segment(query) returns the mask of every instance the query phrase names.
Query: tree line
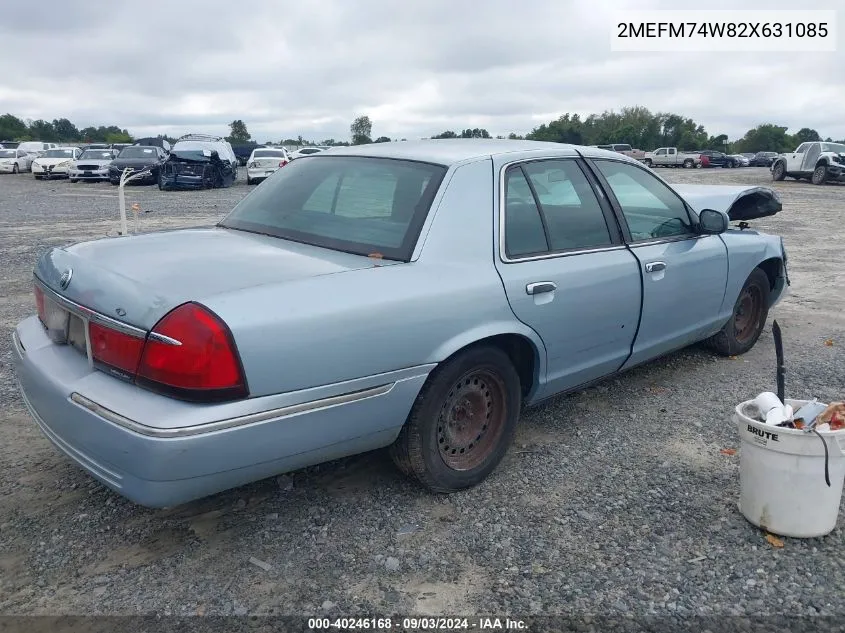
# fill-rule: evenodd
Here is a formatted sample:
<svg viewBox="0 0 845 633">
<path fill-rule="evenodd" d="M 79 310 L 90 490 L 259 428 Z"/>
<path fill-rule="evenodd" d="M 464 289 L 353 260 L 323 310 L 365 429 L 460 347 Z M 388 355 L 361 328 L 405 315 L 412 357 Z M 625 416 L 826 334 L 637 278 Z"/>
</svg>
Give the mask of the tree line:
<svg viewBox="0 0 845 633">
<path fill-rule="evenodd" d="M 671 113 L 653 113 L 642 105 L 582 117 L 578 114 L 567 113 L 548 123 L 538 126 L 523 136 L 514 132 L 495 138 L 522 139 L 588 145 L 626 143 L 643 150 L 651 150 L 663 146 L 671 146 L 686 150 L 714 149 L 731 153 L 766 151 L 788 152 L 804 141 L 834 141 L 829 137 L 823 138 L 816 130 L 805 127 L 792 134 L 788 134 L 788 127 L 770 123 L 762 123 L 747 131 L 741 138 L 732 140 L 725 134 L 710 135 L 703 126 L 690 118 Z M 79 129 L 66 118 L 47 120 L 23 120 L 11 114 L 0 115 L 0 140 L 62 142 L 130 142 L 134 140 L 127 130 L 113 125 Z M 321 141 L 309 140 L 302 137 L 280 139 L 279 145 L 354 145 L 395 140 L 385 136 L 373 137 L 373 124 L 369 116 L 361 115 L 351 123 L 349 140 L 325 139 Z M 254 143 L 244 121 L 239 119 L 229 123 L 230 135 L 226 137 L 233 145 Z M 468 128 L 457 131 L 447 130 L 430 137 L 434 139 L 465 138 L 492 138 L 487 129 Z M 176 139 L 159 135 L 172 143 Z M 270 140 L 264 144 L 276 144 Z"/>
</svg>

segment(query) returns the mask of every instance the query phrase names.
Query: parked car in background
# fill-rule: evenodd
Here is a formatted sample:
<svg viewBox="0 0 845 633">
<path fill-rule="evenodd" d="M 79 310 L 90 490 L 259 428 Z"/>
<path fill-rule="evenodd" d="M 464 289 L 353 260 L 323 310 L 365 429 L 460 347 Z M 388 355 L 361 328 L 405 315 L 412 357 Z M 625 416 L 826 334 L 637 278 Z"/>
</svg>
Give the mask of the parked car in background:
<svg viewBox="0 0 845 633">
<path fill-rule="evenodd" d="M 261 182 L 280 168 L 288 164 L 291 159 L 287 152 L 284 148 L 277 148 L 261 147 L 253 150 L 248 159 L 247 164 L 247 184 L 252 184 Z"/>
<path fill-rule="evenodd" d="M 178 189 L 205 189 L 231 186 L 237 178 L 238 160 L 229 142 L 220 137 L 198 134 L 182 136 L 173 146 L 159 173 L 159 190 Z"/>
<path fill-rule="evenodd" d="M 67 178 L 70 168 L 73 163 L 81 154 L 81 150 L 77 147 L 56 147 L 58 148 L 48 149 L 34 159 L 31 165 L 31 170 L 36 180 L 37 179 Z"/>
<path fill-rule="evenodd" d="M 136 140 L 131 146 L 159 147 L 166 152 L 169 152 L 171 148 L 171 144 L 165 139 L 158 137 L 147 137 Z"/>
<path fill-rule="evenodd" d="M 132 145 L 124 148 L 112 162 L 109 166 L 109 179 L 112 185 L 118 185 L 122 174 L 127 169 L 136 172 L 148 171 L 149 175 L 145 177 L 140 177 L 130 182 L 134 184 L 158 184 L 161 167 L 166 159 L 167 153 L 161 147 Z"/>
<path fill-rule="evenodd" d="M 748 159 L 750 166 L 750 162 L 756 155 L 756 153 L 752 152 L 748 152 L 740 154 L 744 157 Z"/>
<path fill-rule="evenodd" d="M 644 161 L 646 152 L 642 150 L 633 148 L 630 144 L 608 144 L 606 145 L 594 145 L 590 147 L 603 149 L 620 153 L 640 161 Z"/>
<path fill-rule="evenodd" d="M 749 166 L 749 158 L 741 154 L 734 154 L 729 156 L 729 158 L 734 159 L 734 167 L 745 167 Z"/>
<path fill-rule="evenodd" d="M 233 145 L 232 148 L 237 158 L 239 166 L 244 166 L 246 165 L 251 154 L 256 148 L 261 147 L 256 143 L 252 142 L 250 143 Z"/>
<path fill-rule="evenodd" d="M 724 153 L 714 150 L 703 150 L 699 152 L 701 157 L 707 156 L 707 164 L 702 166 L 709 167 L 733 168 L 739 166 L 739 161 L 735 158 Z"/>
<path fill-rule="evenodd" d="M 0 148 L 5 149 L 17 149 L 20 143 L 15 141 L 0 141 Z"/>
<path fill-rule="evenodd" d="M 774 214 L 782 208 L 773 190 L 757 186 L 669 185 L 641 163 L 617 153 L 553 143 L 477 139 L 393 142 L 342 148 L 294 161 L 247 196 L 215 227 L 164 231 L 60 246 L 43 252 L 34 269 L 36 314 L 20 322 L 13 331 L 12 360 L 25 402 L 43 432 L 84 469 L 118 493 L 147 506 L 170 506 L 311 464 L 388 446 L 399 468 L 435 492 L 452 492 L 478 484 L 496 468 L 512 443 L 521 409 L 702 340 L 725 357 L 748 352 L 759 338 L 770 310 L 787 290 L 786 258 L 781 237 L 729 227 L 729 222 Z"/>
<path fill-rule="evenodd" d="M 750 166 L 771 167 L 774 161 L 778 156 L 778 152 L 758 152 L 753 157 L 750 162 Z"/>
<path fill-rule="evenodd" d="M 642 161 L 649 167 L 656 166 L 663 166 L 692 168 L 702 165 L 700 156 L 696 153 L 681 152 L 675 147 L 665 147 L 656 149 L 652 152 L 646 152 Z"/>
<path fill-rule="evenodd" d="M 787 176 L 798 179 L 807 179 L 817 186 L 829 181 L 845 181 L 845 144 L 826 142 L 806 142 L 799 145 L 793 153 L 779 155 L 775 160 L 770 168 L 774 180 L 781 181 Z"/>
<path fill-rule="evenodd" d="M 304 147 L 288 153 L 290 160 L 293 160 L 300 157 L 310 155 L 321 152 L 326 150 L 328 148 L 322 147 L 313 146 L 309 147 Z"/>
<path fill-rule="evenodd" d="M 39 156 L 48 150 L 59 148 L 58 144 L 38 141 L 26 141 L 20 143 L 17 148 L 27 152 L 36 156 Z"/>
<path fill-rule="evenodd" d="M 73 162 L 68 171 L 69 180 L 73 183 L 82 180 L 96 181 L 103 180 L 108 180 L 110 176 L 110 165 L 118 154 L 117 150 L 109 149 L 93 149 L 89 147 L 83 150 L 79 157 Z"/>
<path fill-rule="evenodd" d="M 19 173 L 29 171 L 34 157 L 25 151 L 15 148 L 8 149 L 0 149 L 0 173 Z"/>
</svg>

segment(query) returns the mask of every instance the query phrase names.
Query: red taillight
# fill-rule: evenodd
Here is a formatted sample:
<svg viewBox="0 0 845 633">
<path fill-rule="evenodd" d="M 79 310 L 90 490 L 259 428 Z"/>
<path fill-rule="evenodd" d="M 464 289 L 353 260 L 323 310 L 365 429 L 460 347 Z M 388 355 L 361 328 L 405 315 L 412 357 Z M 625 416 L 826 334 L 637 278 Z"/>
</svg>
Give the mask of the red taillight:
<svg viewBox="0 0 845 633">
<path fill-rule="evenodd" d="M 227 327 L 216 315 L 196 303 L 186 303 L 176 308 L 163 317 L 151 332 L 144 347 L 137 373 L 137 379 L 169 391 L 174 395 L 188 398 L 205 400 L 242 397 L 246 395 L 246 386 L 235 345 Z"/>
<path fill-rule="evenodd" d="M 289 162 L 286 160 L 284 160 L 279 163 L 279 167 L 283 167 Z"/>
<path fill-rule="evenodd" d="M 89 326 L 89 334 L 93 359 L 97 362 L 119 370 L 134 377 L 144 346 L 145 340 L 96 323 L 92 321 Z"/>
<path fill-rule="evenodd" d="M 44 297 L 43 290 L 36 285 L 34 288 L 34 292 L 38 315 L 41 322 L 46 324 L 46 314 Z"/>
</svg>

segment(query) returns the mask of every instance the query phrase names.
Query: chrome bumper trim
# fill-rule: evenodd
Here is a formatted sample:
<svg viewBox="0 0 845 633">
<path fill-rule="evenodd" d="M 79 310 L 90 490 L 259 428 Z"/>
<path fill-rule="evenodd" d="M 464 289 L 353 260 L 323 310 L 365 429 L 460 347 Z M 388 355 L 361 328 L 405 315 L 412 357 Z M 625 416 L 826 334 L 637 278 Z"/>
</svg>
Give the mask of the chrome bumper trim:
<svg viewBox="0 0 845 633">
<path fill-rule="evenodd" d="M 175 438 L 203 434 L 262 422 L 273 419 L 292 416 L 298 414 L 354 402 L 386 394 L 394 387 L 395 382 L 382 385 L 302 403 L 280 407 L 274 409 L 187 427 L 169 428 L 158 428 L 139 423 L 115 412 L 75 392 L 70 397 L 71 401 L 108 421 L 138 434 L 159 438 Z"/>
</svg>

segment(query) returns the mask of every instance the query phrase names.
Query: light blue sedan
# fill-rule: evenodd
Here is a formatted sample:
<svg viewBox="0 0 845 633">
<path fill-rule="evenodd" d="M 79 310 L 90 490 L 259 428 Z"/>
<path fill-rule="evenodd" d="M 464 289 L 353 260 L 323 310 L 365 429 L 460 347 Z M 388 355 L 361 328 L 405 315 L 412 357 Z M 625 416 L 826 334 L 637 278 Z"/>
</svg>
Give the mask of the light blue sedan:
<svg viewBox="0 0 845 633">
<path fill-rule="evenodd" d="M 87 242 L 46 252 L 35 265 L 36 314 L 20 323 L 13 334 L 16 372 L 26 402 L 39 428 L 59 449 L 106 485 L 143 506 L 170 506 L 293 469 L 386 446 L 400 469 L 432 490 L 450 492 L 478 484 L 497 466 L 511 443 L 522 408 L 703 340 L 721 355 L 743 354 L 756 343 L 772 306 L 782 297 L 788 283 L 783 240 L 749 229 L 746 221 L 782 210 L 774 191 L 759 187 L 670 186 L 637 161 L 611 151 L 558 144 L 474 139 L 374 144 L 319 153 L 296 160 L 253 190 L 214 228 L 169 231 Z"/>
</svg>

